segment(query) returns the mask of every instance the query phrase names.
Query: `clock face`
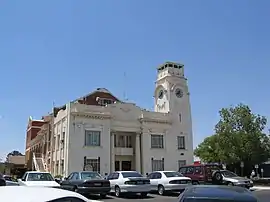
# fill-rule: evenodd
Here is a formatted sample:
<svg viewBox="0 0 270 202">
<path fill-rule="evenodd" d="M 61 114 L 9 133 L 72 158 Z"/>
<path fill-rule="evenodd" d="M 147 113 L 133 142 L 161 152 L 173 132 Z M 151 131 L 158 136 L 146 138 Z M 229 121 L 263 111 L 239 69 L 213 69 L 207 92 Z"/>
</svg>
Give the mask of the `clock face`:
<svg viewBox="0 0 270 202">
<path fill-rule="evenodd" d="M 161 99 L 162 99 L 164 95 L 164 91 L 162 90 L 160 90 L 158 94 L 158 98 Z"/>
<path fill-rule="evenodd" d="M 175 92 L 176 96 L 179 98 L 183 97 L 183 91 L 179 88 L 177 88 Z"/>
</svg>

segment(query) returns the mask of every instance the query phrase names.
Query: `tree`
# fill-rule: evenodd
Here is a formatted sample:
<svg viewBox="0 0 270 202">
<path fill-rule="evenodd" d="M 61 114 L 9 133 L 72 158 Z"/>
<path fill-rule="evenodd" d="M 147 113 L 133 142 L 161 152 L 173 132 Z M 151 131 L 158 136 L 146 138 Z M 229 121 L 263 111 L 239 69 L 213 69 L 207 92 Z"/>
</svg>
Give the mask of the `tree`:
<svg viewBox="0 0 270 202">
<path fill-rule="evenodd" d="M 23 154 L 16 150 L 15 150 L 11 152 L 6 156 L 11 156 L 9 155 L 14 156 L 23 156 Z"/>
<path fill-rule="evenodd" d="M 219 111 L 220 117 L 220 121 L 216 124 L 215 129 L 215 135 L 208 137 L 195 149 L 194 154 L 199 157 L 204 161 L 209 162 L 220 162 L 228 164 L 240 164 L 241 161 L 243 161 L 245 166 L 248 165 L 260 164 L 261 163 L 267 161 L 270 156 L 270 137 L 263 132 L 265 128 L 267 121 L 265 117 L 252 113 L 250 109 L 247 105 L 240 104 L 235 107 L 223 108 Z"/>
<path fill-rule="evenodd" d="M 8 157 L 11 156 L 23 156 L 23 154 L 16 150 L 13 151 L 7 154 L 6 161 L 7 163 L 8 161 Z"/>
</svg>

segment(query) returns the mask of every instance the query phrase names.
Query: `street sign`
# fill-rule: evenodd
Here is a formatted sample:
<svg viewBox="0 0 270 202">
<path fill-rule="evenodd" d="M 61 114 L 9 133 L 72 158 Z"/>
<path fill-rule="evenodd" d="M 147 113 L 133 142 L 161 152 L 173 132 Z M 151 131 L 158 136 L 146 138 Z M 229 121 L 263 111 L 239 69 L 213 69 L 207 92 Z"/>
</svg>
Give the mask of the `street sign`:
<svg viewBox="0 0 270 202">
<path fill-rule="evenodd" d="M 243 168 L 244 166 L 244 162 L 241 162 L 240 167 Z"/>
<path fill-rule="evenodd" d="M 256 164 L 255 167 L 257 170 L 259 168 L 258 164 Z"/>
</svg>

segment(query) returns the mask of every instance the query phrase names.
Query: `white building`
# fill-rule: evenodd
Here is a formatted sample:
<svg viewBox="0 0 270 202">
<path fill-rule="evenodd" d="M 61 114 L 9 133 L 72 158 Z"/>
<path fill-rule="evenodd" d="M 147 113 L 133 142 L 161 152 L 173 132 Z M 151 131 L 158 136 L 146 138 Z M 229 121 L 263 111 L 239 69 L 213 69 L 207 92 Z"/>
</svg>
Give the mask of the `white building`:
<svg viewBox="0 0 270 202">
<path fill-rule="evenodd" d="M 54 134 L 52 142 L 52 173 L 66 176 L 71 172 L 75 171 L 88 170 L 88 169 L 98 171 L 103 175 L 116 170 L 136 170 L 144 174 L 156 170 L 178 170 L 180 165 L 193 163 L 193 140 L 191 114 L 189 94 L 187 80 L 184 76 L 184 65 L 173 63 L 169 61 L 157 68 L 157 76 L 156 87 L 154 92 L 155 102 L 155 112 L 145 110 L 132 103 L 125 103 L 120 101 L 107 90 L 102 88 L 97 90 L 90 94 L 67 104 L 61 108 L 55 109 L 54 128 Z"/>
</svg>

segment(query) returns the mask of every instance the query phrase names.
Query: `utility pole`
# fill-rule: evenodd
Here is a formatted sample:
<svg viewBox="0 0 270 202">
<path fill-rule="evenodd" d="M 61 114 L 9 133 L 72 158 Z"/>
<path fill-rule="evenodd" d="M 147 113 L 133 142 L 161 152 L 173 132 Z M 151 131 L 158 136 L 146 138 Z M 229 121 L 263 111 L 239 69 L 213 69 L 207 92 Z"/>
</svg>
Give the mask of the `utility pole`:
<svg viewBox="0 0 270 202">
<path fill-rule="evenodd" d="M 127 87 L 126 79 L 126 72 L 124 72 L 124 80 L 123 87 L 124 85 L 123 94 L 123 98 L 126 102 L 128 100 L 126 92 L 126 85 Z"/>
</svg>

